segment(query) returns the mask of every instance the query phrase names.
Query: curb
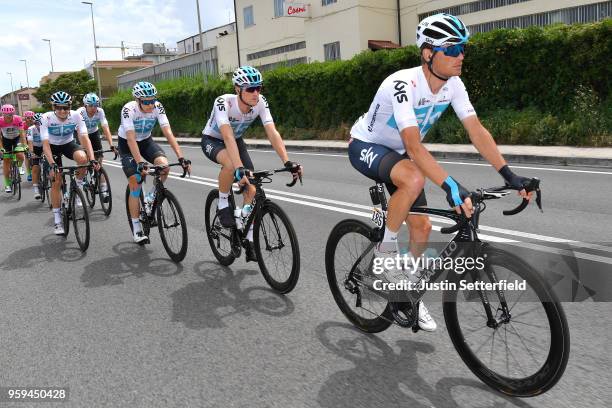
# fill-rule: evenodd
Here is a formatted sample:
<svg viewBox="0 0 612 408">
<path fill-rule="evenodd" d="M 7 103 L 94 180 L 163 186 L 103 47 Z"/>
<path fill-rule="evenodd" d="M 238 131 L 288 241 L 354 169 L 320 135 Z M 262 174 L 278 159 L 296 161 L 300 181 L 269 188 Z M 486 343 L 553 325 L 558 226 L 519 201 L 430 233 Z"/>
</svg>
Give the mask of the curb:
<svg viewBox="0 0 612 408">
<path fill-rule="evenodd" d="M 569 156 L 552 156 L 532 154 L 523 154 L 503 153 L 504 158 L 511 163 L 538 164 L 562 166 L 580 166 L 606 168 L 612 168 L 612 158 L 585 157 Z M 295 141 L 285 141 L 286 148 L 289 152 L 293 151 L 302 152 L 318 152 L 344 154 L 349 149 L 345 146 L 331 146 L 323 144 L 317 145 L 312 143 L 306 144 L 291 143 Z M 479 153 L 473 152 L 436 151 L 429 146 L 431 154 L 437 159 L 468 160 L 473 161 L 486 162 Z M 271 150 L 272 148 L 267 140 L 245 140 L 248 148 L 256 150 Z M 196 146 L 200 146 L 200 138 L 181 138 L 179 143 L 185 145 Z M 165 138 L 159 138 L 157 137 L 153 139 L 158 142 L 165 142 Z"/>
</svg>

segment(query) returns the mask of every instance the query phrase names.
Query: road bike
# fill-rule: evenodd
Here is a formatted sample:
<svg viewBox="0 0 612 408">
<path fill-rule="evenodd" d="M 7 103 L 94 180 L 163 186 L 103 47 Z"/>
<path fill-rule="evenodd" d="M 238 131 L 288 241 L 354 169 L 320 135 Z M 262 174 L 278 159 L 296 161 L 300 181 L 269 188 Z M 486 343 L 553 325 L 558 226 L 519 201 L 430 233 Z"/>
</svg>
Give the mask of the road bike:
<svg viewBox="0 0 612 408">
<path fill-rule="evenodd" d="M 102 166 L 99 170 L 95 170 L 92 166 L 88 171 L 84 179 L 85 183 L 83 187 L 83 191 L 85 195 L 90 208 L 94 208 L 96 201 L 96 196 L 99 196 L 100 204 L 105 216 L 109 216 L 112 210 L 112 194 L 110 180 L 106 171 Z M 113 160 L 116 160 L 118 154 L 116 150 L 108 149 L 110 150 L 99 150 L 94 152 L 95 155 L 111 152 L 115 155 Z M 106 190 L 102 191 L 99 187 L 103 184 L 106 184 Z"/>
<path fill-rule="evenodd" d="M 531 266 L 510 252 L 480 241 L 478 237 L 479 217 L 486 208 L 486 201 L 501 198 L 511 193 L 508 186 L 479 189 L 471 194 L 474 212 L 470 219 L 454 211 L 421 207 L 411 207 L 411 213 L 433 215 L 448 218 L 457 223 L 453 226 L 441 228 L 443 234 L 457 233 L 436 258 L 442 260 L 471 257 L 482 262 L 480 266 L 462 274 L 449 270 L 446 262 L 432 262 L 415 275 L 413 287 L 399 291 L 381 290 L 380 277 L 374 271 L 374 246 L 383 239 L 386 220 L 387 203 L 383 184 L 379 183 L 369 189 L 373 205 L 380 204 L 382 209 L 374 208 L 372 219 L 374 228 L 359 220 L 348 219 L 341 221 L 332 229 L 326 245 L 325 262 L 328 282 L 335 301 L 342 312 L 357 328 L 369 333 L 376 333 L 388 329 L 392 324 L 418 331 L 418 313 L 419 301 L 427 291 L 427 284 L 437 282 L 443 273 L 447 271 L 447 282 L 456 284 L 443 292 L 442 297 L 444 318 L 448 333 L 456 350 L 470 370 L 483 382 L 498 391 L 511 396 L 530 397 L 544 393 L 556 384 L 563 374 L 567 364 L 570 348 L 570 333 L 563 309 L 551 287 Z M 536 202 L 541 211 L 541 192 L 538 179 L 532 179 L 525 190 L 536 192 Z M 503 290 L 502 282 L 525 281 L 525 289 L 518 291 Z M 517 214 L 527 207 L 528 200 L 524 199 L 516 209 L 502 212 L 506 215 Z M 477 286 L 476 282 L 489 283 L 489 287 Z M 462 281 L 466 284 L 465 290 L 459 290 Z"/>
<path fill-rule="evenodd" d="M 265 280 L 272 288 L 280 293 L 289 293 L 296 285 L 299 277 L 300 267 L 300 252 L 296 233 L 288 216 L 279 206 L 267 198 L 263 189 L 263 184 L 272 182 L 271 176 L 280 172 L 290 172 L 292 169 L 282 168 L 282 169 L 253 172 L 248 181 L 257 189 L 251 205 L 253 210 L 245 217 L 239 217 L 237 225 L 230 228 L 224 228 L 220 222 L 217 209 L 219 190 L 214 188 L 207 196 L 205 207 L 205 227 L 209 243 L 213 253 L 220 264 L 227 266 L 233 263 L 235 259 L 240 257 L 242 249 L 248 245 L 247 234 L 249 230 L 253 225 L 253 242 L 259 268 Z M 229 197 L 230 208 L 235 209 L 235 196 L 232 188 Z M 292 187 L 297 183 L 297 177 L 286 186 Z"/>
<path fill-rule="evenodd" d="M 61 190 L 62 194 L 61 207 L 61 212 L 64 229 L 64 238 L 68 235 L 69 231 L 70 221 L 72 221 L 77 242 L 81 251 L 84 252 L 88 249 L 90 240 L 90 229 L 89 214 L 85 202 L 85 198 L 83 193 L 78 187 L 76 179 L 76 172 L 80 169 L 88 169 L 92 164 L 85 165 L 67 166 L 57 167 L 58 171 L 62 179 Z M 69 186 L 66 183 L 66 175 L 70 180 Z"/>
<path fill-rule="evenodd" d="M 187 227 L 182 209 L 175 195 L 165 187 L 161 179 L 161 174 L 164 169 L 175 166 L 182 166 L 180 162 L 167 165 L 159 166 L 149 165 L 146 170 L 147 174 L 154 177 L 152 192 L 152 200 L 146 203 L 143 189 L 141 189 L 139 199 L 139 219 L 144 233 L 149 239 L 142 242 L 141 246 L 150 243 L 150 235 L 151 227 L 157 226 L 165 249 L 172 261 L 181 262 L 186 256 L 188 245 Z M 127 220 L 133 234 L 133 227 L 129 207 L 130 188 L 126 187 L 125 197 Z M 183 168 L 183 173 L 180 177 L 185 178 L 188 169 Z"/>
</svg>

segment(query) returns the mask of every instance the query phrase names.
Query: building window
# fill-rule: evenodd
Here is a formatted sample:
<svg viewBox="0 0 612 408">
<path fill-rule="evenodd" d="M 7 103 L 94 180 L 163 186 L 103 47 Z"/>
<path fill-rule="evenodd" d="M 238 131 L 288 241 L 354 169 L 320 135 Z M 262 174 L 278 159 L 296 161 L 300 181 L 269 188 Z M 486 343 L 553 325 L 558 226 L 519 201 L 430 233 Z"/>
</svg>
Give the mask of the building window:
<svg viewBox="0 0 612 408">
<path fill-rule="evenodd" d="M 253 13 L 253 6 L 248 6 L 243 9 L 244 19 L 244 27 L 246 28 L 255 25 Z"/>
<path fill-rule="evenodd" d="M 328 61 L 337 60 L 341 59 L 340 52 L 340 42 L 336 42 L 332 43 L 324 44 L 324 49 L 325 61 Z"/>
<path fill-rule="evenodd" d="M 266 50 L 260 51 L 255 53 L 247 54 L 247 61 L 258 59 L 268 56 L 276 55 L 294 51 L 306 48 L 306 41 L 295 43 L 283 46 L 273 48 Z"/>
<path fill-rule="evenodd" d="M 544 26 L 556 23 L 574 24 L 575 23 L 587 23 L 597 21 L 612 16 L 612 1 L 597 3 L 562 9 L 541 13 L 500 20 L 467 26 L 471 33 L 485 32 L 501 28 L 525 28 L 531 26 Z"/>
<path fill-rule="evenodd" d="M 322 0 L 322 6 L 326 6 L 337 2 L 337 0 Z"/>
<path fill-rule="evenodd" d="M 274 0 L 274 16 L 275 18 L 282 17 L 284 14 L 284 0 Z"/>
<path fill-rule="evenodd" d="M 438 9 L 421 14 L 418 17 L 419 21 L 429 16 L 440 13 L 446 13 L 454 15 L 463 15 L 477 12 L 490 9 L 507 6 L 528 1 L 531 0 L 480 0 L 446 8 Z"/>
</svg>

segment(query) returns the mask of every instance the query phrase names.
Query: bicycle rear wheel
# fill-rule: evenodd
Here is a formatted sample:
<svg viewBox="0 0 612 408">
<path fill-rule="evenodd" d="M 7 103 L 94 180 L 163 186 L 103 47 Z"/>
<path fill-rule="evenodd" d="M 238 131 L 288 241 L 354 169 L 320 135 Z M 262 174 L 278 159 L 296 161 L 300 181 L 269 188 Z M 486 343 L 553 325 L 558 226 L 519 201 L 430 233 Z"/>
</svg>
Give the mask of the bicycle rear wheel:
<svg viewBox="0 0 612 408">
<path fill-rule="evenodd" d="M 150 236 L 150 223 L 148 218 L 144 209 L 144 196 L 141 188 L 139 199 L 139 218 L 142 230 L 144 234 L 148 237 Z M 130 187 L 126 186 L 125 198 L 125 202 L 127 218 L 131 233 L 133 234 L 133 227 L 131 215 L 129 209 Z M 140 245 L 145 245 L 144 240 Z"/>
<path fill-rule="evenodd" d="M 21 199 L 21 179 L 19 171 L 19 168 L 14 164 L 13 163 L 12 170 L 12 194 L 17 197 L 17 201 Z"/>
<path fill-rule="evenodd" d="M 205 205 L 205 228 L 210 247 L 215 257 L 221 265 L 228 266 L 232 264 L 236 258 L 233 249 L 233 241 L 232 234 L 234 233 L 232 229 L 224 228 L 221 224 L 217 214 L 218 200 L 218 189 L 213 189 L 208 194 Z"/>
<path fill-rule="evenodd" d="M 105 216 L 109 216 L 112 210 L 112 195 L 110 181 L 108 177 L 107 173 L 104 168 L 100 168 L 99 174 L 97 182 L 98 192 L 99 192 L 100 204 Z M 102 192 L 102 186 L 106 183 L 106 190 Z"/>
<path fill-rule="evenodd" d="M 61 189 L 61 200 L 60 202 L 62 219 L 64 230 L 63 237 L 67 237 L 70 227 L 70 223 L 72 208 L 70 208 L 70 204 L 71 200 L 66 201 L 64 198 L 65 185 L 63 185 Z"/>
<path fill-rule="evenodd" d="M 335 301 L 342 312 L 350 322 L 363 331 L 370 333 L 375 333 L 384 331 L 392 324 L 393 320 L 388 300 L 383 297 L 372 288 L 372 283 L 376 278 L 372 270 L 374 255 L 372 242 L 370 238 L 371 228 L 363 222 L 358 220 L 348 219 L 340 222 L 332 229 L 327 241 L 325 253 L 325 266 L 329 285 Z"/>
<path fill-rule="evenodd" d="M 495 290 L 445 291 L 443 308 L 447 329 L 455 348 L 469 369 L 482 381 L 499 392 L 516 397 L 530 397 L 544 393 L 556 384 L 563 374 L 569 357 L 570 343 L 569 330 L 564 312 L 553 291 L 531 266 L 510 253 L 489 247 L 486 251 L 485 269 L 470 277 L 454 274 L 454 280 L 458 286 L 461 279 L 468 281 L 500 282 L 500 280 L 526 282 L 525 290 L 502 290 L 503 297 Z M 488 300 L 493 315 L 491 320 L 487 318 L 484 303 L 480 297 L 484 294 Z M 502 310 L 503 301 L 507 304 L 509 315 Z"/>
<path fill-rule="evenodd" d="M 82 252 L 84 252 L 88 249 L 90 238 L 90 229 L 88 211 L 87 207 L 85 204 L 85 198 L 81 190 L 77 188 L 71 191 L 70 200 L 72 211 L 71 217 L 73 222 L 75 236 L 78 244 Z M 81 200 L 81 204 L 79 207 L 76 203 L 77 197 Z"/>
<path fill-rule="evenodd" d="M 295 288 L 299 278 L 300 268 L 300 252 L 297 237 L 293 227 L 286 213 L 277 205 L 270 201 L 266 201 L 261 210 L 256 216 L 254 228 L 254 245 L 260 270 L 266 281 L 272 288 L 280 293 L 288 293 Z"/>
<path fill-rule="evenodd" d="M 188 245 L 187 227 L 182 209 L 176 197 L 168 190 L 164 189 L 157 201 L 157 209 L 156 213 L 157 223 L 163 245 L 171 259 L 175 262 L 181 262 L 186 256 Z"/>
</svg>

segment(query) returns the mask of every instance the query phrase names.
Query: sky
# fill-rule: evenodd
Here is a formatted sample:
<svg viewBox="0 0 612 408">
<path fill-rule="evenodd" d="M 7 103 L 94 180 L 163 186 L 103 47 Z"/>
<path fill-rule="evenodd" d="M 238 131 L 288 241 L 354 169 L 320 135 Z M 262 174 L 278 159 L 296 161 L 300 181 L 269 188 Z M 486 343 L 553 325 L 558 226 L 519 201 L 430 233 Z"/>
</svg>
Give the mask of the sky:
<svg viewBox="0 0 612 408">
<path fill-rule="evenodd" d="M 70 71 L 82 69 L 94 59 L 93 37 L 90 6 L 82 4 L 80 0 L 0 0 L 0 96 L 11 91 L 11 77 L 8 72 L 12 73 L 14 89 L 27 85 L 25 63 L 19 60 L 26 59 L 30 86 L 37 87 L 41 77 L 49 73 L 51 66 L 48 43 L 41 40 L 45 38 L 51 40 L 54 71 Z M 178 40 L 197 34 L 198 28 L 196 0 L 89 0 L 93 3 L 97 45 L 102 46 L 120 46 L 122 40 L 129 46 L 141 46 L 144 42 L 165 43 L 167 48 L 175 48 Z M 203 31 L 234 21 L 233 0 L 199 0 Z M 98 49 L 99 60 L 121 59 L 121 49 Z M 127 50 L 127 55 L 140 54 L 140 50 Z"/>
</svg>

